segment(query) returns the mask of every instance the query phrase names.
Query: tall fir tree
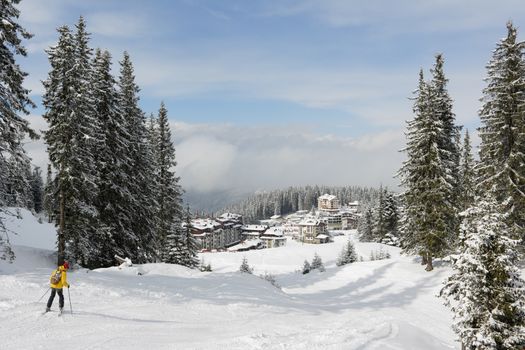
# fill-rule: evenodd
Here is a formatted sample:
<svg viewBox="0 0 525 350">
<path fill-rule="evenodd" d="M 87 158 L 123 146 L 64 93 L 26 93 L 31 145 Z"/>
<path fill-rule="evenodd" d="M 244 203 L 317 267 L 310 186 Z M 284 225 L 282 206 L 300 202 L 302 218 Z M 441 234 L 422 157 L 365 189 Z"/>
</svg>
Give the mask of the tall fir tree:
<svg viewBox="0 0 525 350">
<path fill-rule="evenodd" d="M 131 190 L 133 171 L 133 163 L 130 153 L 131 143 L 128 124 L 119 105 L 119 94 L 116 89 L 116 82 L 111 73 L 111 54 L 107 51 L 97 50 L 93 62 L 94 68 L 93 83 L 94 89 L 95 111 L 103 131 L 100 148 L 96 159 L 99 181 L 99 189 L 97 201 L 97 207 L 100 215 L 101 227 L 96 238 L 98 250 L 98 259 L 95 263 L 104 266 L 111 265 L 115 254 L 128 257 L 133 260 L 141 260 L 139 256 L 140 237 L 134 232 L 132 224 L 132 216 L 136 214 L 133 210 L 133 199 Z"/>
<path fill-rule="evenodd" d="M 51 67 L 47 80 L 43 82 L 45 89 L 43 97 L 43 103 L 46 111 L 43 116 L 48 124 L 48 129 L 45 133 L 45 139 L 51 163 L 58 171 L 56 179 L 57 183 L 57 200 L 59 204 L 58 229 L 58 264 L 66 258 L 66 245 L 77 241 L 78 237 L 85 236 L 82 223 L 76 221 L 76 216 L 83 204 L 75 201 L 74 195 L 76 191 L 73 175 L 74 170 L 73 163 L 76 138 L 76 114 L 75 103 L 76 99 L 74 67 L 75 63 L 75 45 L 74 38 L 68 26 L 58 28 L 59 36 L 58 44 L 47 51 Z"/>
<path fill-rule="evenodd" d="M 473 205 L 475 194 L 475 161 L 472 153 L 472 149 L 469 132 L 466 130 L 462 147 L 462 153 L 460 165 L 459 188 L 460 188 L 459 203 L 459 207 L 460 211 L 465 210 Z"/>
<path fill-rule="evenodd" d="M 43 117 L 48 123 L 49 127 L 45 134 L 45 138 L 51 163 L 57 171 L 55 182 L 54 201 L 58 202 L 58 262 L 60 263 L 66 258 L 90 267 L 90 259 L 98 253 L 92 238 L 99 230 L 98 215 L 95 205 L 98 178 L 94 164 L 94 156 L 100 135 L 98 122 L 94 117 L 92 86 L 92 74 L 90 63 L 91 50 L 88 45 L 89 35 L 86 31 L 84 20 L 80 18 L 74 35 L 67 26 L 59 28 L 59 40 L 56 46 L 52 47 L 47 51 L 51 67 L 48 78 L 44 83 L 45 91 L 43 101 L 46 111 Z"/>
<path fill-rule="evenodd" d="M 385 202 L 387 190 L 381 184 L 379 192 L 379 198 L 376 206 L 374 212 L 373 223 L 373 240 L 378 242 L 385 236 L 387 232 L 385 216 L 385 206 L 386 202 Z"/>
<path fill-rule="evenodd" d="M 479 349 L 510 350 L 521 349 L 525 344 L 525 283 L 517 266 L 518 258 L 516 251 L 517 241 L 508 238 L 509 230 L 501 206 L 496 200 L 491 192 L 487 192 L 484 198 L 476 198 L 476 205 L 465 211 L 461 230 L 462 252 L 454 258 L 453 267 L 454 273 L 447 279 L 441 293 L 454 315 L 453 329 L 458 335 L 464 349 Z"/>
<path fill-rule="evenodd" d="M 155 192 L 157 185 L 156 181 L 154 156 L 151 143 L 149 141 L 145 117 L 139 106 L 139 88 L 135 82 L 134 69 L 129 54 L 126 51 L 120 64 L 120 75 L 118 84 L 119 90 L 118 101 L 123 120 L 129 134 L 129 142 L 128 155 L 131 161 L 131 172 L 128 176 L 128 184 L 131 200 L 131 209 L 130 222 L 131 228 L 138 238 L 138 251 L 135 258 L 137 262 L 141 263 L 154 260 L 155 254 L 155 207 L 157 206 Z"/>
<path fill-rule="evenodd" d="M 42 176 L 42 173 L 39 167 L 34 167 L 31 178 L 31 188 L 32 202 L 33 206 L 32 208 L 36 213 L 40 213 L 43 209 L 44 187 Z"/>
<path fill-rule="evenodd" d="M 433 80 L 428 83 L 424 81 L 423 73 L 420 72 L 419 86 L 415 93 L 414 114 L 414 119 L 408 122 L 407 129 L 407 146 L 404 150 L 407 154 L 407 158 L 398 174 L 405 189 L 404 195 L 405 215 L 403 222 L 403 247 L 405 251 L 420 254 L 427 271 L 433 270 L 433 257 L 442 257 L 450 250 L 453 243 L 457 238 L 457 210 L 455 194 L 457 184 L 456 167 L 458 154 L 453 155 L 457 147 L 451 145 L 456 138 L 451 105 L 446 88 L 446 81 L 442 73 L 442 57 L 438 54 L 433 71 Z"/>
<path fill-rule="evenodd" d="M 37 134 L 29 127 L 28 122 L 20 115 L 29 113 L 28 108 L 35 106 L 29 97 L 29 90 L 23 87 L 23 83 L 27 74 L 21 70 L 15 59 L 17 55 L 24 56 L 28 55 L 22 43 L 22 39 L 29 39 L 33 36 L 18 23 L 20 12 L 16 7 L 20 0 L 3 0 L 0 9 L 0 61 L 0 98 L 1 102 L 0 107 L 0 212 L 4 212 L 3 208 L 7 200 L 8 186 L 7 179 L 13 181 L 29 185 L 26 173 L 16 171 L 21 165 L 30 162 L 23 148 L 22 141 L 27 134 L 32 138 L 37 138 Z M 9 240 L 3 223 L 0 218 L 0 259 L 6 259 L 10 261 L 14 258 L 14 254 L 9 244 Z M 8 163 L 18 165 L 13 169 Z"/>
<path fill-rule="evenodd" d="M 161 256 L 163 262 L 173 264 L 184 265 L 186 258 L 186 253 L 183 230 L 182 224 L 179 217 L 175 217 L 171 224 L 171 226 L 164 240 L 162 249 Z"/>
<path fill-rule="evenodd" d="M 508 214 L 507 219 L 513 237 L 525 240 L 525 101 L 525 64 L 524 57 L 525 43 L 517 40 L 517 29 L 510 21 L 507 25 L 507 36 L 498 43 L 491 59 L 487 66 L 486 86 L 484 90 L 482 99 L 483 105 L 480 111 L 481 126 L 479 130 L 481 141 L 479 155 L 480 159 L 478 169 L 480 176 L 479 180 L 483 191 L 491 191 L 495 196 L 497 201 L 504 203 L 504 209 Z"/>
<path fill-rule="evenodd" d="M 179 177 L 176 176 L 174 169 L 176 165 L 175 150 L 171 137 L 171 132 L 168 119 L 168 112 L 163 102 L 161 104 L 157 120 L 155 151 L 157 157 L 156 161 L 157 171 L 158 188 L 157 195 L 158 209 L 157 214 L 158 222 L 156 235 L 159 248 L 163 247 L 167 237 L 177 225 L 173 222 L 181 223 L 182 213 L 182 190 L 179 184 Z"/>
<path fill-rule="evenodd" d="M 373 210 L 369 207 L 365 209 L 365 210 L 363 215 L 359 218 L 358 222 L 357 231 L 359 235 L 361 241 L 368 242 L 372 242 L 374 239 L 373 232 L 374 228 L 373 221 Z"/>
<path fill-rule="evenodd" d="M 191 231 L 191 214 L 190 209 L 188 206 L 184 214 L 185 224 L 183 230 L 183 239 L 185 250 L 185 254 L 184 258 L 183 265 L 191 268 L 195 268 L 199 266 L 200 262 L 198 258 L 198 252 L 199 246 L 197 241 Z"/>
<path fill-rule="evenodd" d="M 445 175 L 443 178 L 448 184 L 442 188 L 447 191 L 445 195 L 446 203 L 444 203 L 443 208 L 447 216 L 446 222 L 448 233 L 446 238 L 448 239 L 447 247 L 452 248 L 458 240 L 459 228 L 459 202 L 460 166 L 461 152 L 460 147 L 461 127 L 455 124 L 455 115 L 452 110 L 453 104 L 447 88 L 448 80 L 445 76 L 444 71 L 444 59 L 442 54 L 437 54 L 434 66 L 431 70 L 432 75 L 432 79 L 429 85 L 431 92 L 432 108 L 436 118 L 441 122 L 440 138 L 438 136 L 438 146 L 440 150 L 439 158 L 445 169 Z"/>
<path fill-rule="evenodd" d="M 56 188 L 54 179 L 52 171 L 52 167 L 51 164 L 48 164 L 46 176 L 46 180 L 44 188 L 43 201 L 43 208 L 48 218 L 48 222 L 51 223 L 56 215 L 57 211 L 57 204 L 55 200 L 56 196 Z"/>
<path fill-rule="evenodd" d="M 383 208 L 385 235 L 381 238 L 380 242 L 386 244 L 397 246 L 399 245 L 399 234 L 398 230 L 399 220 L 399 211 L 397 201 L 395 196 L 393 192 L 386 191 L 384 197 L 384 208 Z"/>
</svg>

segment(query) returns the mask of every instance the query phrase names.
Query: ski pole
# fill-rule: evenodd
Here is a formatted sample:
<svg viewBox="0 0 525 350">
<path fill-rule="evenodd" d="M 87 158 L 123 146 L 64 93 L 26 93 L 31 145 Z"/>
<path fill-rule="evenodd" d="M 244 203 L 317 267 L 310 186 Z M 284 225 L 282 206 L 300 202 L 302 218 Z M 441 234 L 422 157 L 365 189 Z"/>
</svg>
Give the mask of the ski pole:
<svg viewBox="0 0 525 350">
<path fill-rule="evenodd" d="M 69 287 L 68 288 L 68 295 L 70 306 L 71 314 L 73 314 L 71 301 Z"/>
<path fill-rule="evenodd" d="M 44 296 L 48 293 L 51 288 L 50 286 L 46 291 L 40 298 L 37 302 L 37 303 L 41 301 Z"/>
</svg>

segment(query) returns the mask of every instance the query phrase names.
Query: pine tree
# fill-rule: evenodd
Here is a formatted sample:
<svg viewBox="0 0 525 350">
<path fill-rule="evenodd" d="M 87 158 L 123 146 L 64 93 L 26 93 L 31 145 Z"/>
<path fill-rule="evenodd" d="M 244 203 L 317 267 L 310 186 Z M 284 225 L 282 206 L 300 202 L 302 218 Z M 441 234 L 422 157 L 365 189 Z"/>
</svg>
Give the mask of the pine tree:
<svg viewBox="0 0 525 350">
<path fill-rule="evenodd" d="M 134 70 L 128 53 L 124 51 L 124 56 L 120 64 L 120 75 L 118 85 L 118 102 L 123 121 L 129 135 L 129 146 L 127 154 L 131 162 L 131 173 L 127 175 L 131 201 L 130 209 L 133 214 L 130 218 L 131 229 L 136 234 L 138 241 L 138 252 L 135 258 L 139 263 L 154 260 L 156 252 L 155 233 L 155 207 L 157 206 L 155 194 L 156 182 L 154 157 L 152 145 L 149 141 L 144 114 L 139 106 L 139 88 L 135 82 Z"/>
<path fill-rule="evenodd" d="M 508 238 L 509 228 L 505 222 L 505 215 L 500 213 L 502 209 L 491 193 L 487 191 L 485 199 L 477 198 L 476 205 L 464 212 L 464 218 L 461 228 L 462 251 L 455 259 L 453 265 L 454 273 L 445 283 L 441 293 L 454 314 L 453 329 L 458 335 L 465 349 L 489 349 L 508 350 L 521 349 L 525 343 L 525 282 L 520 276 L 520 271 L 517 266 L 516 241 Z"/>
<path fill-rule="evenodd" d="M 96 167 L 95 156 L 100 138 L 100 125 L 95 117 L 92 79 L 93 77 L 90 62 L 92 50 L 88 47 L 89 37 L 82 16 L 77 24 L 75 34 L 66 26 L 59 28 L 59 40 L 56 46 L 52 47 L 47 51 L 51 65 L 51 70 L 44 84 L 46 91 L 43 97 L 43 102 L 46 109 L 44 116 L 49 126 L 45 136 L 51 163 L 57 171 L 55 184 L 56 188 L 54 201 L 58 202 L 58 257 L 59 263 L 65 258 L 76 261 L 85 266 L 91 265 L 90 258 L 98 255 L 99 251 L 94 243 L 93 236 L 99 232 L 99 220 L 95 202 L 98 191 L 97 186 L 99 179 Z"/>
<path fill-rule="evenodd" d="M 311 270 L 317 269 L 322 272 L 326 271 L 325 270 L 324 265 L 322 261 L 322 258 L 316 253 L 315 252 L 311 265 Z"/>
<path fill-rule="evenodd" d="M 373 218 L 374 222 L 373 229 L 373 241 L 379 242 L 386 234 L 387 232 L 385 217 L 385 208 L 386 202 L 385 202 L 387 190 L 381 186 L 379 192 L 379 198 L 375 209 Z"/>
<path fill-rule="evenodd" d="M 130 156 L 131 140 L 128 124 L 120 107 L 119 100 L 119 94 L 116 89 L 116 83 L 114 78 L 111 74 L 111 56 L 109 52 L 97 50 L 94 61 L 94 74 L 93 79 L 96 114 L 103 131 L 101 147 L 98 153 L 97 166 L 99 181 L 99 195 L 97 199 L 97 205 L 102 226 L 97 239 L 100 252 L 98 263 L 104 265 L 112 264 L 114 254 L 129 257 L 133 260 L 144 261 L 140 247 L 140 239 L 132 224 L 132 217 L 136 214 L 132 194 L 133 161 Z"/>
<path fill-rule="evenodd" d="M 311 267 L 310 263 L 306 260 L 305 259 L 302 269 L 302 274 L 306 274 L 310 272 L 312 268 Z"/>
<path fill-rule="evenodd" d="M 44 188 L 42 176 L 41 171 L 39 167 L 35 167 L 32 174 L 31 181 L 31 192 L 32 196 L 33 208 L 32 208 L 36 213 L 40 213 L 43 209 L 43 204 Z"/>
<path fill-rule="evenodd" d="M 361 241 L 365 242 L 369 242 L 373 241 L 373 213 L 370 207 L 365 210 L 364 215 L 359 218 L 357 230 Z"/>
<path fill-rule="evenodd" d="M 337 266 L 341 266 L 352 263 L 356 262 L 358 258 L 352 240 L 349 238 L 346 245 L 344 246 L 342 251 L 336 263 Z"/>
<path fill-rule="evenodd" d="M 29 158 L 25 157 L 18 159 L 11 157 L 7 162 L 7 169 L 9 176 L 3 181 L 6 186 L 5 199 L 5 205 L 12 207 L 18 207 L 30 209 L 33 207 L 31 188 L 31 178 L 32 174 L 31 170 L 31 166 Z"/>
<path fill-rule="evenodd" d="M 169 231 L 165 239 L 165 244 L 163 248 L 162 257 L 162 261 L 168 263 L 172 264 L 176 264 L 186 266 L 185 262 L 187 258 L 186 246 L 184 241 L 184 237 L 183 230 L 181 223 L 177 216 L 172 223 L 172 226 Z"/>
<path fill-rule="evenodd" d="M 459 186 L 460 190 L 459 203 L 459 207 L 460 211 L 466 210 L 468 208 L 473 205 L 475 193 L 475 174 L 474 170 L 475 166 L 475 162 L 472 153 L 472 147 L 470 142 L 470 138 L 468 130 L 466 130 L 463 143 L 462 151 L 462 155 L 460 165 L 460 179 Z"/>
<path fill-rule="evenodd" d="M 244 256 L 241 264 L 239 270 L 242 273 L 246 273 L 253 274 L 253 268 L 249 266 L 246 256 L 245 258 Z"/>
<path fill-rule="evenodd" d="M 483 91 L 482 101 L 483 105 L 480 111 L 481 126 L 479 130 L 481 141 L 479 154 L 480 158 L 478 169 L 482 191 L 490 191 L 495 195 L 498 202 L 504 203 L 504 211 L 508 213 L 507 219 L 513 237 L 525 240 L 525 155 L 523 151 L 525 147 L 525 82 L 525 62 L 524 57 L 525 43 L 517 40 L 517 30 L 510 21 L 507 25 L 507 37 L 497 44 L 487 68 L 486 87 Z"/>
<path fill-rule="evenodd" d="M 453 126 L 453 115 L 450 110 L 451 106 L 445 87 L 446 80 L 442 74 L 442 58 L 438 54 L 433 71 L 433 80 L 429 83 L 425 82 L 422 71 L 420 73 L 419 86 L 415 93 L 414 104 L 414 119 L 408 122 L 407 129 L 407 146 L 404 150 L 407 154 L 407 158 L 398 174 L 405 189 L 404 198 L 403 240 L 402 244 L 405 251 L 421 255 L 428 271 L 433 269 L 432 258 L 445 255 L 451 247 L 452 242 L 456 239 L 457 213 L 456 200 L 454 196 L 456 184 L 455 166 L 457 154 L 453 155 L 456 147 L 451 145 L 456 138 L 454 133 L 458 130 Z"/>
<path fill-rule="evenodd" d="M 158 199 L 157 197 L 158 209 L 156 216 L 158 218 L 157 235 L 157 240 L 162 247 L 169 233 L 173 223 L 176 220 L 180 222 L 182 217 L 182 190 L 179 184 L 179 177 L 176 176 L 173 169 L 176 165 L 175 154 L 175 150 L 171 138 L 171 133 L 168 121 L 167 110 L 162 102 L 157 120 L 158 125 L 156 131 L 155 150 L 156 158 L 158 189 Z"/>
<path fill-rule="evenodd" d="M 45 187 L 44 186 L 43 203 L 43 208 L 48 218 L 48 222 L 51 223 L 57 212 L 57 208 L 56 201 L 54 200 L 56 196 L 55 191 L 56 188 L 52 172 L 51 164 L 48 164 Z"/>
<path fill-rule="evenodd" d="M 392 192 L 386 191 L 384 195 L 384 206 L 383 210 L 384 222 L 384 228 L 386 233 L 381 238 L 378 242 L 394 246 L 399 246 L 399 234 L 398 230 L 399 218 L 399 211 L 397 201 L 395 196 Z"/>
<path fill-rule="evenodd" d="M 29 99 L 29 91 L 23 87 L 23 82 L 27 74 L 21 70 L 15 59 L 16 55 L 27 56 L 26 48 L 22 45 L 22 39 L 28 39 L 33 36 L 17 23 L 21 12 L 15 7 L 20 1 L 18 0 L 3 0 L 0 9 L 0 57 L 0 101 L 0 148 L 0 212 L 7 213 L 3 209 L 8 199 L 9 185 L 8 180 L 28 185 L 27 174 L 15 171 L 23 165 L 30 162 L 23 148 L 22 141 L 27 134 L 32 138 L 37 138 L 36 134 L 29 126 L 27 120 L 23 119 L 20 114 L 28 114 L 28 107 L 34 107 L 34 103 Z M 10 247 L 7 232 L 3 223 L 0 218 L 0 259 L 6 259 L 10 261 L 14 258 L 14 254 Z M 16 164 L 15 169 L 9 164 Z"/>
<path fill-rule="evenodd" d="M 185 224 L 183 230 L 183 240 L 185 247 L 185 258 L 183 264 L 185 266 L 192 268 L 199 266 L 199 260 L 197 254 L 198 254 L 199 246 L 197 241 L 193 235 L 191 231 L 191 214 L 188 206 L 185 215 Z"/>
</svg>

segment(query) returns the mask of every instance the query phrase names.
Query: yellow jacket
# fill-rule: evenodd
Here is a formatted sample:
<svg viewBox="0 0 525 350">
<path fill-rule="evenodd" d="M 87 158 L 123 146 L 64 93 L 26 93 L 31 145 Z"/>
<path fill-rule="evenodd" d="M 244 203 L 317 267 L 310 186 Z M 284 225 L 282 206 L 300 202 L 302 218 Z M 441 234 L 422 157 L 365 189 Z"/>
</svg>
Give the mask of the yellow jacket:
<svg viewBox="0 0 525 350">
<path fill-rule="evenodd" d="M 67 275 L 66 271 L 68 271 L 63 267 L 65 266 L 59 266 L 59 268 L 58 269 L 53 271 L 50 278 L 54 275 L 57 270 L 61 271 L 61 280 L 57 283 L 56 284 L 50 283 L 51 288 L 58 289 L 60 289 L 64 287 L 69 287 L 69 285 L 67 282 Z"/>
</svg>

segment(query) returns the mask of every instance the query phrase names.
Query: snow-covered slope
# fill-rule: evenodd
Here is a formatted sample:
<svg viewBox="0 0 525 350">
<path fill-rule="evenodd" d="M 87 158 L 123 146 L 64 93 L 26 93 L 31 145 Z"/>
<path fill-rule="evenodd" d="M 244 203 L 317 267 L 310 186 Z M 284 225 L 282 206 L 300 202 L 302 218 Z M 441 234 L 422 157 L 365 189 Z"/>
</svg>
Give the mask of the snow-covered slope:
<svg viewBox="0 0 525 350">
<path fill-rule="evenodd" d="M 214 268 L 213 272 L 204 273 L 166 264 L 149 264 L 123 269 L 76 270 L 68 275 L 73 314 L 66 313 L 61 318 L 54 312 L 42 315 L 47 295 L 37 302 L 45 291 L 53 260 L 47 257 L 50 253 L 40 249 L 15 247 L 18 259 L 9 269 L 4 262 L 0 263 L 0 349 L 55 349 L 54 339 L 69 349 L 335 349 L 424 349 L 428 350 L 457 349 L 450 326 L 450 314 L 435 295 L 440 288 L 441 282 L 449 272 L 447 268 L 438 266 L 434 272 L 427 273 L 409 257 L 400 256 L 397 249 L 388 247 L 393 259 L 361 262 L 341 267 L 335 266 L 335 260 L 348 236 L 338 236 L 334 243 L 325 245 L 304 245 L 290 241 L 286 247 L 237 253 L 211 253 L 200 255 Z M 322 258 L 327 269 L 323 273 L 316 271 L 303 276 L 299 271 L 305 259 L 311 261 L 316 251 Z M 380 249 L 378 244 L 356 243 L 357 252 L 366 259 L 372 250 Z M 255 275 L 241 274 L 237 271 L 244 256 L 255 270 Z M 257 276 L 266 272 L 274 274 L 281 290 Z M 71 310 L 66 291 L 66 310 Z M 58 309 L 56 299 L 53 308 Z"/>
</svg>

